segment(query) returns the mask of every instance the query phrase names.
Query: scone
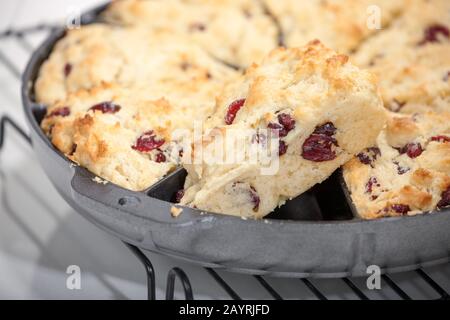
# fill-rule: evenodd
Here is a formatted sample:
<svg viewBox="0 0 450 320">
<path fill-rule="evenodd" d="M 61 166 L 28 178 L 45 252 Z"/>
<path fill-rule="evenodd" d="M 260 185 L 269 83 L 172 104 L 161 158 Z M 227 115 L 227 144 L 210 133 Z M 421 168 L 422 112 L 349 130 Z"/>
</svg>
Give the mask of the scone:
<svg viewBox="0 0 450 320">
<path fill-rule="evenodd" d="M 136 191 L 146 189 L 178 165 L 182 148 L 183 137 L 190 136 L 194 120 L 203 120 L 207 115 L 195 101 L 195 91 L 190 92 L 191 101 L 186 102 L 181 93 L 170 94 L 170 87 L 159 87 L 126 88 L 111 84 L 105 84 L 88 90 L 82 90 L 69 94 L 67 98 L 49 107 L 41 126 L 54 145 L 69 158 L 102 178 L 128 189 Z"/>
<path fill-rule="evenodd" d="M 402 9 L 408 5 L 408 0 L 326 0 L 309 0 L 305 1 L 291 0 L 263 0 L 269 10 L 278 20 L 283 31 L 285 44 L 289 47 L 302 46 L 312 39 L 319 39 L 327 46 L 341 53 L 348 54 L 358 47 L 366 38 L 379 31 L 378 27 L 384 28 L 399 15 Z M 378 26 L 378 17 L 380 25 Z"/>
<path fill-rule="evenodd" d="M 194 149 L 190 158 L 185 155 L 183 160 L 189 173 L 181 203 L 208 211 L 246 217 L 261 218 L 288 200 L 304 192 L 314 185 L 324 180 L 334 171 L 362 149 L 372 145 L 385 122 L 385 111 L 374 80 L 370 73 L 360 70 L 347 62 L 348 58 L 325 47 L 317 40 L 301 48 L 277 49 L 270 53 L 261 64 L 250 67 L 240 81 L 232 82 L 219 97 L 214 114 L 207 122 L 205 136 L 194 144 Z M 227 134 L 249 137 L 234 150 L 225 147 L 226 157 L 233 153 L 239 153 L 247 147 L 246 156 L 250 155 L 254 149 L 265 146 L 271 134 L 271 143 L 278 142 L 269 163 L 258 161 L 213 162 L 208 159 L 218 159 L 209 153 L 215 152 L 214 145 Z M 268 173 L 264 168 L 276 168 Z M 275 161 L 277 166 L 271 166 Z"/>
<path fill-rule="evenodd" d="M 391 114 L 386 128 L 380 134 L 375 144 L 359 154 L 346 164 L 343 170 L 344 178 L 359 216 L 365 219 L 371 219 L 389 216 L 413 215 L 418 213 L 441 209 L 450 205 L 450 113 L 444 113 L 440 114 L 429 112 L 423 114 L 409 115 Z"/>
<path fill-rule="evenodd" d="M 143 0 L 117 0 L 112 2 L 103 14 L 103 18 L 108 22 L 126 25 L 142 26 L 145 28 L 178 35 L 184 39 L 188 39 L 199 45 L 213 56 L 230 64 L 240 67 L 246 67 L 255 62 L 259 62 L 263 56 L 278 45 L 278 29 L 272 18 L 264 10 L 259 1 L 255 0 L 155 0 L 151 1 Z"/>
<path fill-rule="evenodd" d="M 78 29 L 68 30 L 66 35 L 56 44 L 50 56 L 42 66 L 35 84 L 35 94 L 38 102 L 48 105 L 64 100 L 69 93 L 82 89 L 89 89 L 104 83 L 114 83 L 123 86 L 145 86 L 152 88 L 159 86 L 167 87 L 165 91 L 181 92 L 187 95 L 182 99 L 187 100 L 193 93 L 196 99 L 195 103 L 202 105 L 207 101 L 211 107 L 214 103 L 214 93 L 220 90 L 226 80 L 236 74 L 234 70 L 218 62 L 198 46 L 180 37 L 132 27 L 120 27 L 102 24 L 91 24 Z M 197 91 L 203 92 L 201 98 Z"/>
<path fill-rule="evenodd" d="M 393 22 L 391 26 L 366 41 L 351 59 L 354 63 L 363 68 L 367 68 L 378 76 L 383 99 L 386 107 L 395 112 L 410 113 L 432 111 L 450 111 L 450 0 L 414 0 L 399 19 Z"/>
</svg>

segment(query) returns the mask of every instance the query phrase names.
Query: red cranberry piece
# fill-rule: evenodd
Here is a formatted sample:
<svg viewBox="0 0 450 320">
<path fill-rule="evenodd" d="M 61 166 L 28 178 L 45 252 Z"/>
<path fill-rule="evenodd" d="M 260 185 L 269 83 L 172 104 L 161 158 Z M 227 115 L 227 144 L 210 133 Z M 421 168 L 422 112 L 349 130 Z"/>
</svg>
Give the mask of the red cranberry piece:
<svg viewBox="0 0 450 320">
<path fill-rule="evenodd" d="M 70 108 L 66 106 L 65 107 L 61 107 L 53 110 L 46 116 L 47 118 L 55 116 L 58 116 L 65 117 L 70 115 Z"/>
<path fill-rule="evenodd" d="M 229 105 L 227 113 L 225 117 L 225 123 L 228 125 L 232 124 L 235 118 L 237 113 L 244 104 L 245 103 L 245 99 L 241 99 L 233 101 L 230 105 Z"/>
<path fill-rule="evenodd" d="M 190 24 L 189 29 L 191 31 L 198 31 L 202 32 L 206 30 L 206 25 L 202 23 L 197 22 L 193 22 L 195 23 Z"/>
<path fill-rule="evenodd" d="M 135 150 L 142 152 L 149 152 L 160 147 L 165 143 L 165 139 L 157 139 L 155 133 L 154 135 L 153 130 L 151 130 L 146 132 L 139 137 L 136 142 L 132 147 Z"/>
<path fill-rule="evenodd" d="M 398 174 L 401 175 L 409 171 L 411 169 L 408 167 L 403 167 L 398 163 L 400 162 L 394 161 L 392 162 L 396 165 Z"/>
<path fill-rule="evenodd" d="M 332 147 L 333 145 L 338 147 L 337 141 L 332 137 L 326 135 L 318 134 L 313 134 L 306 139 L 302 147 L 302 156 L 304 159 L 316 162 L 328 161 L 336 158 L 336 154 Z"/>
<path fill-rule="evenodd" d="M 284 141 L 282 140 L 280 140 L 279 143 L 279 156 L 280 156 L 284 155 L 287 151 L 288 147 Z"/>
<path fill-rule="evenodd" d="M 175 194 L 175 195 L 174 199 L 175 203 L 180 203 L 182 198 L 183 198 L 185 191 L 184 189 L 182 189 L 178 190 Z"/>
<path fill-rule="evenodd" d="M 122 107 L 110 101 L 106 101 L 97 104 L 91 107 L 89 110 L 100 111 L 103 113 L 114 113 L 118 112 L 121 108 Z"/>
<path fill-rule="evenodd" d="M 250 190 L 250 194 L 251 200 L 254 206 L 253 207 L 253 211 L 256 212 L 258 211 L 260 202 L 260 198 L 255 189 L 251 185 Z"/>
<path fill-rule="evenodd" d="M 70 63 L 66 63 L 64 67 L 64 73 L 65 77 L 69 76 L 70 72 L 71 74 L 72 69 L 72 65 Z"/>
<path fill-rule="evenodd" d="M 295 128 L 295 121 L 290 115 L 285 113 L 282 113 L 278 115 L 277 120 L 278 118 L 278 123 L 269 122 L 268 127 L 269 128 L 274 130 L 278 130 L 279 137 L 283 137 L 287 136 L 288 133 Z"/>
<path fill-rule="evenodd" d="M 315 134 L 319 134 L 329 136 L 331 137 L 332 136 L 336 133 L 336 129 L 337 130 L 332 122 L 328 122 L 320 126 L 317 126 L 314 131 Z"/>
<path fill-rule="evenodd" d="M 450 206 L 450 186 L 443 192 L 442 192 L 441 196 L 441 200 L 438 202 L 437 207 L 438 208 L 440 209 L 445 207 Z"/>
<path fill-rule="evenodd" d="M 166 156 L 161 152 L 160 152 L 156 155 L 155 162 L 159 163 L 166 162 Z"/>
<path fill-rule="evenodd" d="M 365 192 L 368 193 L 372 193 L 374 185 L 375 186 L 380 187 L 380 185 L 377 180 L 376 177 L 370 177 L 367 183 L 366 182 Z"/>
<path fill-rule="evenodd" d="M 328 122 L 316 127 L 313 133 L 307 138 L 303 144 L 302 149 L 302 156 L 306 159 L 312 161 L 319 162 L 332 160 L 336 158 L 336 154 L 333 149 L 333 145 L 337 147 L 338 145 L 337 141 L 333 136 L 336 132 L 336 128 L 332 122 Z"/>
<path fill-rule="evenodd" d="M 381 153 L 381 152 L 379 148 L 377 147 L 369 147 L 371 148 L 367 148 L 365 151 L 358 154 L 357 155 L 358 158 L 361 163 L 368 165 L 372 165 L 372 162 L 376 160 L 379 155 L 380 157 Z"/>
<path fill-rule="evenodd" d="M 268 128 L 273 130 L 278 131 L 278 136 L 281 137 L 285 137 L 287 134 L 286 130 L 284 130 L 283 126 L 280 124 L 271 122 L 267 124 Z"/>
<path fill-rule="evenodd" d="M 418 44 L 420 45 L 424 45 L 429 42 L 431 43 L 435 42 L 439 42 L 439 35 L 448 38 L 450 37 L 450 33 L 448 28 L 445 26 L 441 24 L 436 24 L 429 26 L 424 32 L 424 36 L 423 40 Z"/>
<path fill-rule="evenodd" d="M 400 204 L 393 204 L 392 206 L 391 204 L 391 209 L 395 212 L 403 215 L 410 211 L 410 207 L 408 205 Z"/>
<path fill-rule="evenodd" d="M 431 141 L 435 141 L 443 143 L 450 142 L 450 137 L 442 135 L 437 135 L 439 136 L 435 136 L 431 137 Z"/>
<path fill-rule="evenodd" d="M 419 156 L 420 156 L 423 151 L 423 150 L 420 143 L 408 143 L 408 144 L 401 148 L 400 148 L 399 152 L 402 154 L 406 153 L 410 158 L 415 158 Z"/>
<path fill-rule="evenodd" d="M 290 115 L 285 113 L 282 113 L 278 115 L 278 122 L 282 125 L 284 129 L 288 132 L 294 129 L 295 127 L 295 121 Z"/>
<path fill-rule="evenodd" d="M 449 71 L 444 75 L 443 80 L 445 82 L 447 82 L 449 80 L 450 76 L 450 71 Z"/>
</svg>

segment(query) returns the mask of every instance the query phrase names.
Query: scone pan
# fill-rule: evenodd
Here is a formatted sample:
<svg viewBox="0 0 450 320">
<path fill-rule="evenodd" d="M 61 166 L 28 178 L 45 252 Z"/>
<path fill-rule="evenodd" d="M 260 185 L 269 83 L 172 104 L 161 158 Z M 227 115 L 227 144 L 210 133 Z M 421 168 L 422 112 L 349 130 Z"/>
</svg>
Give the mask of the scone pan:
<svg viewBox="0 0 450 320">
<path fill-rule="evenodd" d="M 404 271 L 450 261 L 450 210 L 409 217 L 385 218 L 369 221 L 356 218 L 349 193 L 338 171 L 326 181 L 299 197 L 290 201 L 284 206 L 263 220 L 246 220 L 236 217 L 207 213 L 191 208 L 184 208 L 179 218 L 173 218 L 170 214 L 172 196 L 183 184 L 185 172 L 180 168 L 144 192 L 132 192 L 110 183 L 104 184 L 93 181 L 95 175 L 80 167 L 76 166 L 54 148 L 38 126 L 45 112 L 45 107 L 34 102 L 33 84 L 42 63 L 48 56 L 55 42 L 64 35 L 64 29 L 54 31 L 32 56 L 23 75 L 21 91 L 24 109 L 36 155 L 46 173 L 61 195 L 76 211 L 101 228 L 128 242 L 148 250 L 179 258 L 206 266 L 247 273 L 294 277 L 337 277 L 366 275 L 367 265 L 378 265 L 383 271 L 390 272 Z M 95 21 L 104 6 L 85 13 L 81 20 L 85 24 Z"/>
</svg>

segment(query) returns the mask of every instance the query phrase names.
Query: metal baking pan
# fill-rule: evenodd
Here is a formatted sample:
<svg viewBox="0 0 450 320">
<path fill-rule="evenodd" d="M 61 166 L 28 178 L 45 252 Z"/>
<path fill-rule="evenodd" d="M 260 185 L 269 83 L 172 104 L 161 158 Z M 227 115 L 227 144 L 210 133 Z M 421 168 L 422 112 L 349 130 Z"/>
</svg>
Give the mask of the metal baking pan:
<svg viewBox="0 0 450 320">
<path fill-rule="evenodd" d="M 25 115 L 31 131 L 31 137 L 35 153 L 46 173 L 61 195 L 74 209 L 96 225 L 120 238 L 141 248 L 182 259 L 205 266 L 247 273 L 294 277 L 340 277 L 365 275 L 368 265 L 378 265 L 383 272 L 397 272 L 450 261 L 450 209 L 418 216 L 387 218 L 369 221 L 358 219 L 355 215 L 353 206 L 338 171 L 323 183 L 289 202 L 262 220 L 246 220 L 236 217 L 204 212 L 190 208 L 184 208 L 182 214 L 176 219 L 170 215 L 171 201 L 175 192 L 182 187 L 186 175 L 183 169 L 177 170 L 144 192 L 133 192 L 109 183 L 105 185 L 93 181 L 94 175 L 83 168 L 75 166 L 53 147 L 38 125 L 45 114 L 45 107 L 34 102 L 33 85 L 41 65 L 48 56 L 55 42 L 64 35 L 64 29 L 54 31 L 33 54 L 23 75 L 21 91 Z M 81 20 L 85 24 L 95 21 L 104 6 L 85 13 Z"/>
</svg>

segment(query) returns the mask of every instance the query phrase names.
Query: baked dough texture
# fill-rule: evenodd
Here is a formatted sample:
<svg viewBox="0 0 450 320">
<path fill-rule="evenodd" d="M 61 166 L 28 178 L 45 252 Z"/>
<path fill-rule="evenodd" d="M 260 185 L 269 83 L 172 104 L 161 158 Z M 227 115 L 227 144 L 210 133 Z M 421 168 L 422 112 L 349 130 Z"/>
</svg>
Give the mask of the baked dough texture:
<svg viewBox="0 0 450 320">
<path fill-rule="evenodd" d="M 386 120 L 385 113 L 373 76 L 369 72 L 362 71 L 347 62 L 348 57 L 337 54 L 316 40 L 300 48 L 286 49 L 282 48 L 272 51 L 261 64 L 250 67 L 241 79 L 230 84 L 219 97 L 214 114 L 207 124 L 207 136 L 201 141 L 194 144 L 192 159 L 209 159 L 207 144 L 214 144 L 218 132 L 226 134 L 233 131 L 242 132 L 253 128 L 258 135 L 258 129 L 277 128 L 284 126 L 285 132 L 279 131 L 279 145 L 284 144 L 279 150 L 278 170 L 269 174 L 262 174 L 262 162 L 213 163 L 206 161 L 186 165 L 189 173 L 181 203 L 209 211 L 247 217 L 262 218 L 289 199 L 293 198 L 324 180 L 356 153 L 369 146 L 373 145 Z M 230 122 L 230 110 L 235 109 L 237 101 L 242 105 L 233 118 Z M 197 152 L 204 152 L 198 157 Z"/>
<path fill-rule="evenodd" d="M 367 40 L 351 58 L 353 62 L 362 68 L 366 68 L 378 76 L 380 88 L 385 105 L 389 109 L 396 112 L 409 113 L 433 111 L 439 112 L 444 111 L 450 112 L 450 1 L 446 0 L 414 0 L 412 4 L 405 8 L 405 12 L 386 29 Z"/>
<path fill-rule="evenodd" d="M 106 21 L 123 25 L 132 25 L 167 33 L 176 34 L 199 45 L 213 56 L 230 64 L 240 67 L 246 67 L 255 62 L 259 62 L 264 55 L 278 45 L 277 40 L 278 30 L 271 17 L 265 12 L 264 8 L 258 0 L 155 0 L 151 1 L 143 0 L 130 0 L 124 1 L 118 0 L 113 2 L 105 12 L 103 16 Z"/>
<path fill-rule="evenodd" d="M 214 93 L 221 88 L 228 78 L 232 77 L 236 72 L 210 57 L 204 50 L 184 39 L 174 36 L 132 27 L 119 27 L 102 24 L 92 24 L 81 28 L 67 31 L 66 35 L 56 44 L 50 56 L 41 68 L 35 84 L 36 100 L 47 105 L 66 99 L 67 94 L 82 89 L 89 89 L 104 83 L 114 83 L 125 87 L 146 86 L 151 90 L 155 86 L 163 87 L 164 91 L 180 91 L 187 95 L 184 100 L 194 94 L 198 100 L 189 103 L 203 104 L 207 100 L 214 104 Z M 200 99 L 197 91 L 203 92 Z"/>
<path fill-rule="evenodd" d="M 283 32 L 286 46 L 291 47 L 301 46 L 313 39 L 319 39 L 327 46 L 341 53 L 350 54 L 367 38 L 386 26 L 400 14 L 401 10 L 409 5 L 409 0 L 398 0 L 394 1 L 388 0 L 309 0 L 305 1 L 291 0 L 263 0 L 269 10 L 277 19 Z"/>
<path fill-rule="evenodd" d="M 386 128 L 380 133 L 375 144 L 355 157 L 344 165 L 343 172 L 345 181 L 351 194 L 352 199 L 360 218 L 369 219 L 391 216 L 413 215 L 442 208 L 450 204 L 450 113 L 438 113 L 428 112 L 423 114 L 405 115 L 390 113 Z"/>
</svg>

